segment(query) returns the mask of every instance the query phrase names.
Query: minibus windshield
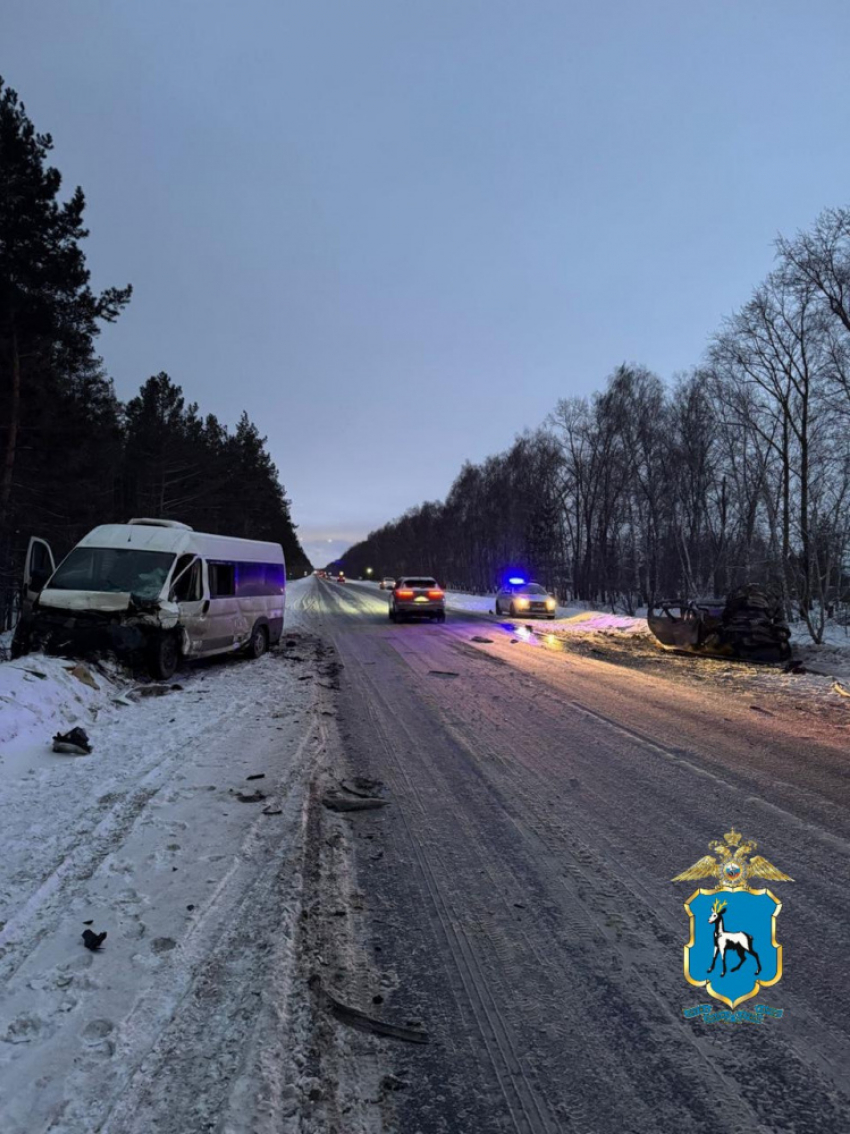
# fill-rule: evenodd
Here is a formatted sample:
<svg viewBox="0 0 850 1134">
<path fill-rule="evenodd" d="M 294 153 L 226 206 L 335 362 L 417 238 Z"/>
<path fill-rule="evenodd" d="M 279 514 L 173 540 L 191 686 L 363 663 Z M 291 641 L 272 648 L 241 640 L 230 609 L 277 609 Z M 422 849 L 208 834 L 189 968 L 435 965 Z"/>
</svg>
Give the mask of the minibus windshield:
<svg viewBox="0 0 850 1134">
<path fill-rule="evenodd" d="M 49 583 L 51 589 L 97 592 L 127 592 L 151 599 L 157 598 L 161 592 L 175 558 L 174 553 L 121 548 L 76 547 L 63 561 Z"/>
</svg>

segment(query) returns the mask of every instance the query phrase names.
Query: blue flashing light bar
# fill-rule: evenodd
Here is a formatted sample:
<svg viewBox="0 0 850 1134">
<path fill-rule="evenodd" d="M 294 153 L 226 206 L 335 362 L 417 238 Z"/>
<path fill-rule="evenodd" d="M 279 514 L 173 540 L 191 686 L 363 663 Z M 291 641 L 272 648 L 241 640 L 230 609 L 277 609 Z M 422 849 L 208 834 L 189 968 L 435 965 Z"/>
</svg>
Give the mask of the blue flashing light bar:
<svg viewBox="0 0 850 1134">
<path fill-rule="evenodd" d="M 527 581 L 521 577 L 512 577 L 507 581 L 513 585 L 522 585 Z"/>
</svg>

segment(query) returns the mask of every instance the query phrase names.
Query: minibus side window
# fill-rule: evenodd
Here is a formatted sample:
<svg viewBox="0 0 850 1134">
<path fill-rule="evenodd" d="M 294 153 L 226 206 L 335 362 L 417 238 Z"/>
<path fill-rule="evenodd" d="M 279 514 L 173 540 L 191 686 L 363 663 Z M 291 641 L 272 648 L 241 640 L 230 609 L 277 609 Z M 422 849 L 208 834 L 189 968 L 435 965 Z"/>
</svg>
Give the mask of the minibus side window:
<svg viewBox="0 0 850 1134">
<path fill-rule="evenodd" d="M 201 561 L 191 555 L 184 555 L 179 558 L 174 571 L 174 582 L 171 592 L 172 601 L 183 602 L 190 602 L 202 600 L 202 592 Z"/>
<path fill-rule="evenodd" d="M 239 597 L 265 597 L 283 594 L 284 585 L 282 565 L 254 562 L 240 562 L 236 565 L 237 571 L 237 593 Z"/>
<path fill-rule="evenodd" d="M 223 597 L 230 597 L 235 595 L 235 564 L 217 563 L 208 563 L 210 595 L 212 598 Z"/>
</svg>

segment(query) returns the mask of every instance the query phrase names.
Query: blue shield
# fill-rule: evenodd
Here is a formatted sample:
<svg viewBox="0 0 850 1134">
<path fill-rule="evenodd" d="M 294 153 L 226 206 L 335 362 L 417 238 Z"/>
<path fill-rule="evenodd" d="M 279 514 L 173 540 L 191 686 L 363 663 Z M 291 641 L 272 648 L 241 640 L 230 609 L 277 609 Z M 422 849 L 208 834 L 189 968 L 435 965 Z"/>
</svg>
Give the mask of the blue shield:
<svg viewBox="0 0 850 1134">
<path fill-rule="evenodd" d="M 684 904 L 690 920 L 690 939 L 684 948 L 684 972 L 689 984 L 705 988 L 709 994 L 731 1008 L 757 995 L 762 987 L 776 984 L 782 976 L 782 947 L 776 941 L 776 920 L 782 904 L 769 890 L 742 890 L 699 890 Z M 718 905 L 722 907 L 719 918 L 712 923 L 711 918 Z"/>
</svg>

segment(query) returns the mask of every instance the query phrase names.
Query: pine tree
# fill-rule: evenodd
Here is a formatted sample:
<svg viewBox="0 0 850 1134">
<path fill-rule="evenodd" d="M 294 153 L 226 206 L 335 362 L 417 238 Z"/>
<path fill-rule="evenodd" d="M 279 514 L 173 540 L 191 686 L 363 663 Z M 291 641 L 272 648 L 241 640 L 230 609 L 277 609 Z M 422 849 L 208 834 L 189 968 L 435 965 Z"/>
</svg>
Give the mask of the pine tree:
<svg viewBox="0 0 850 1134">
<path fill-rule="evenodd" d="M 17 577 L 19 552 L 14 539 L 19 517 L 30 514 L 34 499 L 47 512 L 48 476 L 41 484 L 31 478 L 55 471 L 57 454 L 52 452 L 53 465 L 45 465 L 37 448 L 47 442 L 61 423 L 61 412 L 76 403 L 80 382 L 89 381 L 89 390 L 104 394 L 92 345 L 102 322 L 115 320 L 130 298 L 130 287 L 93 294 L 81 242 L 88 235 L 83 223 L 85 200 L 80 187 L 62 204 L 58 199 L 62 175 L 47 163 L 53 143 L 49 134 L 37 133 L 16 93 L 0 80 L 0 582 L 8 585 Z M 53 501 L 53 515 L 61 520 L 60 501 Z"/>
</svg>

